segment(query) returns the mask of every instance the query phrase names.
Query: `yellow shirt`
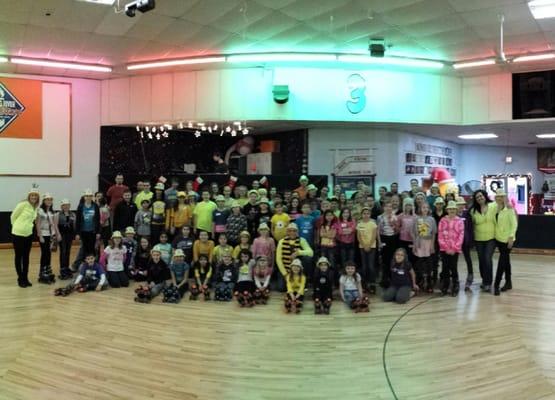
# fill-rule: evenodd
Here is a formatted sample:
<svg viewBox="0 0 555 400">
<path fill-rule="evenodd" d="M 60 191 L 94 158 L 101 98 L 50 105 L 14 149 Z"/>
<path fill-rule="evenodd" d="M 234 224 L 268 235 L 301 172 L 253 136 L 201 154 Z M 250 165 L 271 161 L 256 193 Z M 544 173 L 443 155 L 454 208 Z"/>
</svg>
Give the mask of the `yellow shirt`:
<svg viewBox="0 0 555 400">
<path fill-rule="evenodd" d="M 186 225 L 190 225 L 191 217 L 192 219 L 192 213 L 190 205 L 178 205 L 178 209 L 177 211 L 172 208 L 168 209 L 166 213 L 166 229 L 170 229 L 172 227 L 181 228 Z"/>
<path fill-rule="evenodd" d="M 290 221 L 289 215 L 285 213 L 279 214 L 274 214 L 271 219 L 271 223 L 272 235 L 277 242 L 282 239 L 286 236 L 286 229 Z"/>
<path fill-rule="evenodd" d="M 143 190 L 136 195 L 135 202 L 136 205 L 139 210 L 143 207 L 141 207 L 141 203 L 143 200 L 147 200 L 152 201 L 152 200 L 154 193 L 149 191 L 150 192 L 145 193 Z"/>
<path fill-rule="evenodd" d="M 203 243 L 199 240 L 194 241 L 193 250 L 193 261 L 198 261 L 200 255 L 203 254 L 207 256 L 210 263 L 212 262 L 214 246 L 214 242 L 212 240 L 208 240 L 208 241 Z"/>
<path fill-rule="evenodd" d="M 495 239 L 495 224 L 496 226 L 495 216 L 497 212 L 497 208 L 496 204 L 492 202 L 493 203 L 488 203 L 488 208 L 485 214 L 480 213 L 478 209 L 472 210 L 472 218 L 474 229 L 474 239 L 477 241 L 487 241 Z"/>
<path fill-rule="evenodd" d="M 518 225 L 517 217 L 515 209 L 505 207 L 497 213 L 497 218 L 495 230 L 495 239 L 500 242 L 504 243 L 508 242 L 509 238 L 516 239 L 516 233 Z"/>
<path fill-rule="evenodd" d="M 300 295 L 304 295 L 305 286 L 306 282 L 306 278 L 305 276 L 301 274 L 302 275 L 293 276 L 293 279 L 289 274 L 284 278 L 286 279 L 287 287 L 287 293 L 293 294 L 295 292 Z"/>
<path fill-rule="evenodd" d="M 376 248 L 377 228 L 378 230 L 377 224 L 371 219 L 367 222 L 361 221 L 356 225 L 357 236 L 359 243 L 359 248 L 363 249 L 368 247 L 372 249 Z"/>
<path fill-rule="evenodd" d="M 195 228 L 201 230 L 208 232 L 212 232 L 213 212 L 217 207 L 215 203 L 211 201 L 203 201 L 197 204 L 193 212 L 195 219 Z"/>
<path fill-rule="evenodd" d="M 32 235 L 35 222 L 37 216 L 38 208 L 34 208 L 28 201 L 21 201 L 16 207 L 11 214 L 12 234 L 14 235 L 26 237 Z"/>
</svg>

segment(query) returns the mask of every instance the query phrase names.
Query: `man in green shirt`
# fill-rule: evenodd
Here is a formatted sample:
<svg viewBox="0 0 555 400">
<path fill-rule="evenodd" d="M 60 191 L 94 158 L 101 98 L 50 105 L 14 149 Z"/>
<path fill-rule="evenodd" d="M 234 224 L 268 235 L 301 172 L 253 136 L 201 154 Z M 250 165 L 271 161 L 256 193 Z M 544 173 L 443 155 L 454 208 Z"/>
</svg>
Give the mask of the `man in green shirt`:
<svg viewBox="0 0 555 400">
<path fill-rule="evenodd" d="M 212 232 L 213 216 L 213 212 L 217 207 L 215 203 L 210 200 L 210 192 L 207 190 L 202 190 L 202 201 L 197 204 L 193 212 L 194 231 L 196 235 L 201 231 L 205 231 L 210 234 Z"/>
<path fill-rule="evenodd" d="M 143 191 L 139 192 L 136 197 L 135 200 L 135 204 L 137 205 L 137 209 L 141 209 L 141 204 L 143 200 L 147 200 L 152 203 L 153 192 L 150 191 L 150 182 L 146 181 L 144 182 L 143 183 Z"/>
</svg>

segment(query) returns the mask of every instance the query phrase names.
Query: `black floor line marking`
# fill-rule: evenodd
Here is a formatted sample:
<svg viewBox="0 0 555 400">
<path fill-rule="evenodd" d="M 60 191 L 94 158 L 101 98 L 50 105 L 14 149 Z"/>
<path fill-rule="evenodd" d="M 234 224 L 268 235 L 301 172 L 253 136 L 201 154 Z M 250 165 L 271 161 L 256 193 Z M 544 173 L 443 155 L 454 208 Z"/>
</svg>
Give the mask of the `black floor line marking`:
<svg viewBox="0 0 555 400">
<path fill-rule="evenodd" d="M 405 312 L 393 323 L 388 332 L 385 338 L 382 351 L 382 362 L 385 375 L 389 388 L 395 400 L 399 400 L 395 391 L 393 387 L 387 370 L 386 355 L 387 344 L 389 339 L 390 335 L 395 327 L 401 320 L 403 318 L 413 310 L 421 305 L 426 303 L 435 298 L 437 298 L 440 296 L 432 296 L 427 299 L 420 302 L 416 304 L 410 308 Z"/>
</svg>

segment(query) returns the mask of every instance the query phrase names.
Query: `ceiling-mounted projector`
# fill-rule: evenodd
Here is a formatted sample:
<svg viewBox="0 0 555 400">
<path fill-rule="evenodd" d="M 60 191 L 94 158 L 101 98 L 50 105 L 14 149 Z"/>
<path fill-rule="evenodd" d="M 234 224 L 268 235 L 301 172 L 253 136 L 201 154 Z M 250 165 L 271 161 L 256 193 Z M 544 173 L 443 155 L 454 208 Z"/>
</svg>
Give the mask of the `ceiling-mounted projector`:
<svg viewBox="0 0 555 400">
<path fill-rule="evenodd" d="M 134 17 L 137 10 L 143 13 L 147 12 L 155 8 L 155 0 L 135 0 L 125 5 L 125 14 L 130 17 Z"/>
</svg>

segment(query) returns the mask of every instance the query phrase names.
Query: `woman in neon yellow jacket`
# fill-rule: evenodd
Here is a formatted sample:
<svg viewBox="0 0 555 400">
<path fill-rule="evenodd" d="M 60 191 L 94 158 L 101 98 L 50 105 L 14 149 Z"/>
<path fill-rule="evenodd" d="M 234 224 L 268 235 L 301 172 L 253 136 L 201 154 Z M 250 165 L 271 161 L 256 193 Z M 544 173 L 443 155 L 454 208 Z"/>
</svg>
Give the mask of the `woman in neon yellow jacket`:
<svg viewBox="0 0 555 400">
<path fill-rule="evenodd" d="M 511 272 L 510 253 L 516 238 L 516 233 L 518 225 L 516 210 L 508 203 L 506 193 L 500 188 L 496 193 L 495 199 L 497 206 L 496 218 L 495 235 L 496 245 L 500 252 L 494 286 L 494 295 L 499 296 L 501 291 L 506 291 L 512 289 Z M 504 273 L 505 275 L 505 285 L 500 289 L 500 283 Z"/>
<path fill-rule="evenodd" d="M 490 292 L 493 279 L 493 255 L 495 248 L 495 218 L 497 210 L 496 203 L 492 203 L 487 194 L 484 190 L 478 190 L 474 192 L 472 204 L 469 210 L 472 219 L 474 234 L 474 239 L 479 261 L 479 268 L 482 279 L 482 283 L 481 287 L 485 292 Z"/>
<path fill-rule="evenodd" d="M 10 215 L 12 230 L 11 230 L 15 256 L 15 267 L 18 277 L 18 285 L 23 288 L 33 285 L 28 281 L 29 257 L 32 245 L 33 235 L 33 229 L 35 225 L 39 203 L 39 193 L 37 189 L 32 189 L 28 194 L 27 199 L 19 203 Z"/>
</svg>

